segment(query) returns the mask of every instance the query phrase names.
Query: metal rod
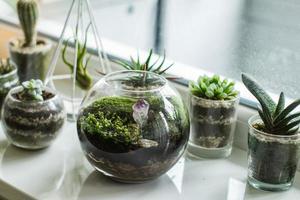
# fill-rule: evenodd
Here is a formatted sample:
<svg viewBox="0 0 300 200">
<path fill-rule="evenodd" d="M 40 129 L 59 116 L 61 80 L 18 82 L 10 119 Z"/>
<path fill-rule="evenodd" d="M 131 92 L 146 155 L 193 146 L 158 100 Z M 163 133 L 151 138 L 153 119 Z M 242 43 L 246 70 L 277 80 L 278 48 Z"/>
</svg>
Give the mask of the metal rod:
<svg viewBox="0 0 300 200">
<path fill-rule="evenodd" d="M 106 53 L 104 49 L 104 46 L 101 40 L 100 36 L 99 31 L 96 25 L 96 21 L 92 12 L 92 11 L 89 0 L 85 0 L 85 1 L 88 11 L 91 20 L 92 28 L 93 32 L 95 41 L 96 42 L 97 50 L 99 58 L 100 64 L 103 66 L 104 70 L 104 71 L 102 72 L 107 73 L 111 71 L 110 63 L 108 62 L 108 58 Z M 101 48 L 102 52 L 100 50 Z M 104 63 L 103 61 L 104 58 Z"/>
<path fill-rule="evenodd" d="M 76 74 L 78 66 L 77 59 L 78 59 L 79 37 L 78 30 L 81 23 L 82 18 L 81 13 L 82 15 L 82 0 L 78 0 L 78 5 L 76 25 L 75 32 L 75 50 L 73 71 L 72 82 L 72 120 L 75 120 L 75 104 L 74 99 L 75 101 L 76 83 Z"/>
<path fill-rule="evenodd" d="M 50 80 L 49 80 L 52 76 L 54 72 L 56 64 L 57 64 L 58 58 L 60 54 L 60 49 L 62 45 L 65 32 L 68 24 L 70 20 L 71 13 L 72 11 L 76 0 L 73 0 L 70 8 L 67 15 L 65 23 L 63 27 L 62 33 L 61 33 L 58 44 L 57 44 L 55 52 L 53 56 L 50 64 L 49 67 L 46 78 L 44 81 L 44 84 L 47 85 Z"/>
</svg>

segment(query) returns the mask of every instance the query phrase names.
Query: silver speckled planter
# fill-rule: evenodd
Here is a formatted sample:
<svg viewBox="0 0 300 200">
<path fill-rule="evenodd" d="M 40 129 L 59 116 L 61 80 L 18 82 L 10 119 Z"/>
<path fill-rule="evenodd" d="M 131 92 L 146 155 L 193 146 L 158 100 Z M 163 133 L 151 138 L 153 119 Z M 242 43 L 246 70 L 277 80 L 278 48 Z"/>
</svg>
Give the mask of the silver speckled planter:
<svg viewBox="0 0 300 200">
<path fill-rule="evenodd" d="M 220 158 L 229 156 L 231 154 L 233 139 L 236 123 L 237 118 L 237 114 L 236 110 L 239 102 L 239 95 L 237 98 L 230 100 L 211 100 L 198 97 L 190 94 L 190 106 L 191 128 L 191 133 L 189 142 L 188 151 L 191 155 L 198 157 L 211 158 Z"/>
<path fill-rule="evenodd" d="M 66 117 L 62 100 L 55 92 L 48 88 L 44 86 L 43 90 L 49 94 L 52 94 L 52 96 L 42 102 L 27 102 L 21 101 L 17 99 L 16 94 L 22 91 L 22 86 L 12 88 L 5 99 L 3 106 L 2 113 L 2 124 L 4 132 L 10 142 L 15 146 L 27 149 L 39 149 L 44 148 L 50 145 L 57 136 L 61 130 L 63 126 Z"/>
<path fill-rule="evenodd" d="M 44 80 L 47 72 L 51 54 L 52 47 L 52 43 L 48 40 L 44 39 L 38 39 L 35 48 L 25 47 L 27 48 L 21 47 L 23 40 L 21 39 L 14 39 L 9 42 L 9 50 L 11 59 L 15 62 L 18 68 L 18 74 L 20 82 L 27 81 L 33 79 L 37 79 Z"/>
</svg>

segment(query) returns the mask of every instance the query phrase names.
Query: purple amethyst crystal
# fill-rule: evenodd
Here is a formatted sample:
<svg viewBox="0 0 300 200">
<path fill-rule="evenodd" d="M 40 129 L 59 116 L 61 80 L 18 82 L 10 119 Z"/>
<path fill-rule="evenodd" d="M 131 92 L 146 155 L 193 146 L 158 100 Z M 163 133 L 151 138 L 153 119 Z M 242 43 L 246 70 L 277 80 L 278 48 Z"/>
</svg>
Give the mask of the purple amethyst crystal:
<svg viewBox="0 0 300 200">
<path fill-rule="evenodd" d="M 148 118 L 149 104 L 146 100 L 142 99 L 140 99 L 133 105 L 132 110 L 133 108 L 133 116 L 134 120 L 138 123 L 138 125 L 142 127 L 147 121 Z"/>
</svg>

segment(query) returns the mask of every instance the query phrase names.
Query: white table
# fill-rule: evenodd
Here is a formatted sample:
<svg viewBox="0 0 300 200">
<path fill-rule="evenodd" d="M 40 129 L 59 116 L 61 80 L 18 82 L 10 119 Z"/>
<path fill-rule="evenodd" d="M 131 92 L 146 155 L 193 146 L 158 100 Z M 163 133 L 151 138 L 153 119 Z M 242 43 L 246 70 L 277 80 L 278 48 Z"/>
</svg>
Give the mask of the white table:
<svg viewBox="0 0 300 200">
<path fill-rule="evenodd" d="M 0 194 L 8 199 L 31 199 L 23 193 L 30 195 L 34 199 L 45 199 L 58 200 L 63 199 L 70 200 L 74 199 L 93 200 L 103 199 L 104 200 L 161 200 L 184 200 L 240 200 L 244 199 L 249 200 L 263 200 L 267 199 L 276 200 L 295 200 L 300 199 L 300 173 L 297 174 L 295 183 L 293 188 L 286 192 L 275 193 L 259 191 L 251 188 L 246 184 L 247 169 L 246 152 L 237 148 L 235 148 L 231 157 L 227 159 L 211 160 L 194 160 L 184 157 L 165 175 L 154 181 L 142 184 L 123 184 L 114 182 L 95 171 L 84 157 L 80 147 L 74 123 L 66 123 L 63 131 L 52 146 L 44 150 L 38 151 L 26 151 L 9 145 L 3 133 L 0 133 L 0 157 L 1 163 L 0 172 L 0 176 L 3 182 L 0 181 Z"/>
</svg>

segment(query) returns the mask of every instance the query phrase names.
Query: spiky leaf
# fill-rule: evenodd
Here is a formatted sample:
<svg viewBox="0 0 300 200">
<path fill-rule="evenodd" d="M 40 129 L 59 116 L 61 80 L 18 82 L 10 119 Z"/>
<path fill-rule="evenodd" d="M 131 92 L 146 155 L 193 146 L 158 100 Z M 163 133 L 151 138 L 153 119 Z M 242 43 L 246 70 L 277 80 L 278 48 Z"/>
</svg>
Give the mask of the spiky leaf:
<svg viewBox="0 0 300 200">
<path fill-rule="evenodd" d="M 256 83 L 256 81 L 251 78 L 247 75 L 246 74 L 242 74 L 242 80 L 244 84 L 251 93 L 253 94 L 263 107 L 265 107 L 268 113 L 271 115 L 275 112 L 276 108 L 276 104 L 272 99 L 264 90 L 261 86 Z"/>
</svg>

